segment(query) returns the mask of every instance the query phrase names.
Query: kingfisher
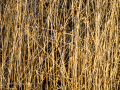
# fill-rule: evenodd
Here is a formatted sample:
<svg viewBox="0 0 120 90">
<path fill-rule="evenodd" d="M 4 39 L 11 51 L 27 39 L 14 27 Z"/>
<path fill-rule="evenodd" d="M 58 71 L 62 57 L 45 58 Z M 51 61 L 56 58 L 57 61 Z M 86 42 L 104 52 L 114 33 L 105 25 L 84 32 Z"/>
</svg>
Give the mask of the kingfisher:
<svg viewBox="0 0 120 90">
<path fill-rule="evenodd" d="M 58 35 L 60 35 L 64 29 L 63 28 L 59 28 L 61 29 L 58 29 Z"/>
</svg>

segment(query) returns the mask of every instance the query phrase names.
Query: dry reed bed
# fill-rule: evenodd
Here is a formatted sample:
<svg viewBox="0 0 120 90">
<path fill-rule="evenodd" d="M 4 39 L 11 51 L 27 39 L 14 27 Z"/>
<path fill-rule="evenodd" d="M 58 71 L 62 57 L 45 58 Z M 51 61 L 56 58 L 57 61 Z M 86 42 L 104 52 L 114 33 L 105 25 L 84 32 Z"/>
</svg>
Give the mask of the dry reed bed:
<svg viewBox="0 0 120 90">
<path fill-rule="evenodd" d="M 120 4 L 119 0 L 16 0 L 0 0 L 0 20 L 1 18 L 0 27 L 0 41 L 1 39 L 0 47 L 1 45 L 0 54 L 0 89 L 3 90 L 33 90 L 94 90 L 116 90 L 120 89 L 120 83 L 119 85 L 120 75 L 120 59 L 119 55 L 120 43 L 119 37 L 120 31 L 120 20 L 119 10 Z M 57 30 L 61 28 L 61 27 L 65 29 L 61 34 L 58 34 Z"/>
</svg>

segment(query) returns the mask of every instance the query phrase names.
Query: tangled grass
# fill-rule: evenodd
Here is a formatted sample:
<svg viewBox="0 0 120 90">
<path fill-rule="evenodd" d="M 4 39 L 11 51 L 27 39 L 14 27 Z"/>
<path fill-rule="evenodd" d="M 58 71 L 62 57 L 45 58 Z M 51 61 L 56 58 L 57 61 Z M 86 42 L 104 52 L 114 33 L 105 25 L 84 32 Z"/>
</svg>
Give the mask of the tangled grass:
<svg viewBox="0 0 120 90">
<path fill-rule="evenodd" d="M 3 90 L 50 90 L 120 90 L 120 54 L 119 56 L 120 48 L 120 10 L 120 0 L 0 0 L 0 20 L 1 18 L 0 27 L 0 47 L 1 45 L 0 54 L 0 89 Z M 61 33 L 57 31 L 61 28 L 65 29 Z"/>
</svg>

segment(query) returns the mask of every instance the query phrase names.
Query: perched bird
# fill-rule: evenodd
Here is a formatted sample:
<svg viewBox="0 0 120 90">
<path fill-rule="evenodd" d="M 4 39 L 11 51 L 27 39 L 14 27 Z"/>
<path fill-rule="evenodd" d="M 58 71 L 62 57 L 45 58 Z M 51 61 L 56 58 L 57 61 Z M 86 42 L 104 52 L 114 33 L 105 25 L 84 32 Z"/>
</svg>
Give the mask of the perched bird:
<svg viewBox="0 0 120 90">
<path fill-rule="evenodd" d="M 61 29 L 58 29 L 58 35 L 60 35 L 64 29 L 63 28 L 59 28 Z"/>
</svg>

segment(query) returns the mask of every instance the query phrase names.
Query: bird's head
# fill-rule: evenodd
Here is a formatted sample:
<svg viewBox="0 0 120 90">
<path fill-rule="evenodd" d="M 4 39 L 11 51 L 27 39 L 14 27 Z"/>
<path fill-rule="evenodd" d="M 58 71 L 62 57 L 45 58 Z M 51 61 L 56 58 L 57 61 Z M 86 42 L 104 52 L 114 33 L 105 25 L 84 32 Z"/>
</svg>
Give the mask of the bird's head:
<svg viewBox="0 0 120 90">
<path fill-rule="evenodd" d="M 58 29 L 58 33 L 60 30 L 63 30 L 63 28 L 59 28 L 61 29 Z"/>
</svg>

